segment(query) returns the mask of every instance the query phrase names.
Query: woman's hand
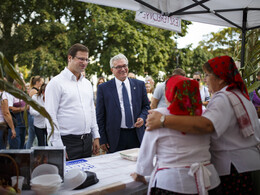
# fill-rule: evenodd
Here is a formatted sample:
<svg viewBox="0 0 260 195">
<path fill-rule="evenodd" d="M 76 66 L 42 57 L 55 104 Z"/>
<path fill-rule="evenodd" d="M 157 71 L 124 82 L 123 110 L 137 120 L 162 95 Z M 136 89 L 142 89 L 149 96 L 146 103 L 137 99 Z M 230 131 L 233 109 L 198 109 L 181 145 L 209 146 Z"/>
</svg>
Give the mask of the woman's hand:
<svg viewBox="0 0 260 195">
<path fill-rule="evenodd" d="M 146 121 L 146 130 L 152 130 L 160 128 L 161 126 L 160 117 L 161 119 L 162 114 L 158 112 L 153 110 L 149 110 L 149 112 L 148 110 L 149 114 Z"/>
<path fill-rule="evenodd" d="M 135 181 L 144 183 L 146 186 L 147 182 L 147 180 L 146 182 L 145 177 L 136 173 L 132 173 L 131 176 L 134 180 Z"/>
<path fill-rule="evenodd" d="M 12 129 L 11 132 L 12 134 L 11 139 L 14 139 L 16 137 L 16 133 L 15 129 Z"/>
</svg>

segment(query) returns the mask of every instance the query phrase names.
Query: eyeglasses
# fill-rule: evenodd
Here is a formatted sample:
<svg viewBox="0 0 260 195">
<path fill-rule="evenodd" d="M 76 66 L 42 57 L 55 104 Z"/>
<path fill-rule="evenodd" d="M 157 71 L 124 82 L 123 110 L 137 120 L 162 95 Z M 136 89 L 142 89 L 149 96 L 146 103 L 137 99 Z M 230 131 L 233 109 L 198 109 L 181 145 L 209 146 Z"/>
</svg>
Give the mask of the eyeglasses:
<svg viewBox="0 0 260 195">
<path fill-rule="evenodd" d="M 124 69 L 128 68 L 128 65 L 124 64 L 126 65 L 118 66 L 114 67 L 116 66 L 111 67 L 115 69 L 117 70 L 120 70 L 124 68 Z"/>
<path fill-rule="evenodd" d="M 200 79 L 194 79 L 192 80 L 200 81 Z"/>
<path fill-rule="evenodd" d="M 87 58 L 85 58 L 87 59 L 83 58 L 75 56 L 75 58 L 76 58 L 82 62 L 90 63 L 89 62 L 91 61 Z"/>
</svg>

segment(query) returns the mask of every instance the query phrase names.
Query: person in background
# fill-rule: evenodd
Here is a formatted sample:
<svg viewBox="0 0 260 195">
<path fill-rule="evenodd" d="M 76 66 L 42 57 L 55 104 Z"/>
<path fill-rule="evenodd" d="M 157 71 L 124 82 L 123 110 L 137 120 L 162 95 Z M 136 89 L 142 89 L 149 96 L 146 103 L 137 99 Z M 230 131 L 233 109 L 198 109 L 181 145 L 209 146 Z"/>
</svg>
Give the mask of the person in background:
<svg viewBox="0 0 260 195">
<path fill-rule="evenodd" d="M 35 139 L 35 131 L 33 123 L 34 125 L 34 120 L 33 116 L 29 113 L 28 114 L 28 139 L 26 145 L 26 149 L 30 149 L 32 146 Z M 37 75 L 38 76 L 32 76 L 30 80 L 30 85 L 29 96 L 31 97 L 36 94 L 39 90 L 41 86 L 44 82 L 43 78 L 41 76 Z"/>
<path fill-rule="evenodd" d="M 99 76 L 101 77 L 98 77 L 97 84 L 97 89 L 98 87 L 99 85 L 105 82 L 106 82 L 104 77 L 103 76 Z M 96 90 L 94 94 L 95 102 L 95 106 L 96 104 L 97 94 L 97 90 Z"/>
<path fill-rule="evenodd" d="M 151 86 L 151 90 L 150 90 L 152 94 L 154 91 L 154 87 L 155 83 L 153 78 L 152 77 L 147 75 L 145 78 L 145 82 L 149 82 Z"/>
<path fill-rule="evenodd" d="M 96 118 L 93 93 L 93 88 L 89 80 L 88 80 L 80 73 L 84 72 L 89 62 L 89 49 L 83 45 L 78 43 L 73 45 L 72 45 L 68 52 L 67 57 L 68 66 L 59 74 L 50 80 L 46 88 L 45 95 L 45 108 L 52 118 L 54 123 L 56 125 L 54 131 L 49 140 L 51 145 L 55 147 L 66 146 L 67 160 L 71 160 L 89 157 L 93 154 L 97 154 L 99 151 L 99 137 L 98 126 L 96 122 Z M 47 131 L 50 136 L 52 130 L 50 125 L 47 121 Z"/>
<path fill-rule="evenodd" d="M 136 75 L 132 72 L 129 72 L 128 74 L 128 78 L 135 79 L 136 79 Z"/>
<path fill-rule="evenodd" d="M 193 75 L 193 79 L 197 81 L 198 83 L 199 81 L 200 87 L 200 93 L 203 106 L 205 107 L 207 106 L 210 99 L 210 95 L 207 87 L 201 83 L 202 79 L 201 74 L 200 72 L 195 72 Z"/>
<path fill-rule="evenodd" d="M 97 82 L 97 86 L 105 82 L 106 82 L 104 77 L 102 76 L 100 77 L 99 77 Z"/>
<path fill-rule="evenodd" d="M 136 173 L 131 174 L 135 181 L 141 181 L 145 182 L 144 176 L 151 176 L 149 184 L 148 194 L 204 194 L 213 194 L 217 195 L 221 194 L 221 188 L 219 187 L 220 181 L 216 169 L 210 162 L 211 155 L 209 151 L 210 143 L 210 136 L 209 134 L 201 136 L 172 130 L 167 128 L 161 127 L 162 128 L 151 131 L 146 131 L 141 146 L 138 156 L 136 167 Z M 188 78 L 178 75 L 170 77 L 166 82 L 165 96 L 168 108 L 164 107 L 158 108 L 155 110 L 165 115 L 175 115 L 200 116 L 202 112 L 202 105 L 200 95 L 198 82 Z M 156 155 L 156 163 L 153 165 L 153 160 Z"/>
<path fill-rule="evenodd" d="M 260 169 L 260 126 L 255 108 L 250 100 L 246 87 L 240 74 L 232 58 L 228 56 L 220 56 L 212 59 L 203 65 L 203 69 L 206 77 L 208 86 L 213 95 L 204 113 L 200 116 L 167 116 L 155 111 L 150 111 L 146 125 L 146 130 L 151 130 L 156 129 L 162 126 L 186 133 L 203 135 L 206 134 L 211 134 L 211 143 L 210 148 L 211 156 L 211 160 L 220 176 L 223 194 L 253 194 L 255 186 L 253 186 L 252 177 L 252 173 Z"/>
<path fill-rule="evenodd" d="M 47 131 L 45 117 L 44 117 L 37 111 L 31 107 L 30 108 L 30 113 L 34 118 L 34 127 L 36 135 L 38 142 L 38 146 L 47 146 Z M 45 91 L 46 85 L 44 82 L 40 88 L 40 89 L 37 93 L 32 96 L 33 101 L 34 100 L 40 105 L 44 107 L 45 101 Z"/>
<path fill-rule="evenodd" d="M 10 113 L 8 105 L 8 99 L 6 93 L 7 92 L 0 91 L 0 99 L 1 103 L 0 107 L 0 150 L 2 149 L 6 149 L 7 142 L 8 136 L 8 127 L 10 128 L 11 132 L 11 139 L 13 139 L 16 137 L 16 133 L 14 125 L 11 114 Z"/>
<path fill-rule="evenodd" d="M 151 102 L 151 109 L 153 109 L 163 107 L 167 107 L 167 105 L 165 99 L 165 85 L 166 81 L 165 81 L 162 83 L 158 83 L 153 93 L 153 96 Z M 172 75 L 180 75 L 185 76 L 186 74 L 184 70 L 180 68 L 176 68 L 175 70 L 174 68 Z M 167 78 L 166 80 L 169 78 L 167 76 Z"/>
<path fill-rule="evenodd" d="M 148 80 L 145 84 L 146 89 L 148 98 L 150 103 L 151 103 L 152 95 L 153 95 L 151 91 L 151 85 L 149 81 Z"/>
<path fill-rule="evenodd" d="M 260 117 L 260 98 L 257 94 L 255 90 L 254 91 L 250 93 L 252 102 L 254 105 L 256 109 L 258 116 L 259 119 Z M 259 83 L 260 79 L 260 70 L 257 74 L 257 77 L 256 79 Z M 259 95 L 260 91 L 260 87 L 257 88 L 259 89 L 256 89 Z"/>
<path fill-rule="evenodd" d="M 9 147 L 11 149 L 23 149 L 24 147 L 26 132 L 26 130 L 24 118 L 24 112 L 28 110 L 29 107 L 28 107 L 24 101 L 15 97 L 10 94 L 8 94 L 8 104 L 10 111 L 12 111 L 16 119 L 17 123 L 16 128 L 15 126 L 16 136 L 17 137 L 13 138 L 13 134 L 11 130 L 9 129 L 8 135 Z M 13 81 L 13 85 L 19 89 L 20 89 L 21 91 L 22 87 L 17 81 Z"/>
<path fill-rule="evenodd" d="M 145 127 L 144 125 L 149 108 L 149 100 L 148 100 L 144 82 L 137 79 L 130 79 L 127 77 L 128 73 L 128 60 L 125 55 L 119 54 L 111 58 L 110 63 L 111 72 L 114 74 L 115 78 L 98 86 L 96 107 L 97 121 L 101 138 L 100 137 L 100 142 L 102 150 L 112 153 L 117 151 L 139 147 L 143 137 Z"/>
</svg>

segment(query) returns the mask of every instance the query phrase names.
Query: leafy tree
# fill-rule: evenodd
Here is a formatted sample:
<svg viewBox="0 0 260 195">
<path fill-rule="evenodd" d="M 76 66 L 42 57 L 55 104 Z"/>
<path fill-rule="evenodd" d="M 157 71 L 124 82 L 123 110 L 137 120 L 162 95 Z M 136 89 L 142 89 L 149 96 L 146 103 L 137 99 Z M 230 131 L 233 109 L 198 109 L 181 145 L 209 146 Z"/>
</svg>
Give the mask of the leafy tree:
<svg viewBox="0 0 260 195">
<path fill-rule="evenodd" d="M 139 75 L 145 75 L 145 72 L 157 79 L 159 70 L 166 71 L 173 63 L 173 56 L 175 45 L 175 41 L 171 38 L 178 35 L 176 33 L 158 28 L 145 25 L 134 21 L 135 13 L 131 11 L 95 5 L 91 4 L 87 4 L 87 11 L 83 10 L 81 5 L 77 4 L 73 8 L 71 14 L 73 21 L 70 21 L 68 25 L 71 30 L 70 32 L 75 40 L 79 40 L 89 46 L 91 54 L 96 61 L 88 66 L 87 75 L 94 74 L 96 71 L 100 76 L 103 72 L 107 75 L 111 74 L 109 63 L 110 58 L 120 52 L 125 54 L 129 60 L 129 67 L 131 71 Z M 185 36 L 187 26 L 191 22 L 183 21 L 183 33 L 178 36 Z M 74 33 L 78 29 L 86 29 L 87 33 Z M 82 18 L 83 12 L 86 12 L 86 16 Z"/>
<path fill-rule="evenodd" d="M 64 67 L 64 50 L 68 49 L 69 41 L 66 33 L 66 27 L 61 22 L 62 18 L 67 14 L 68 6 L 71 5 L 71 1 L 66 0 L 61 2 L 57 1 L 23 0 L 18 0 L 15 2 L 8 0 L 0 1 L 0 7 L 1 11 L 0 16 L 0 35 L 3 34 L 0 38 L 0 51 L 3 51 L 6 57 L 12 64 L 16 64 L 20 66 L 27 66 L 27 68 L 32 69 L 33 74 L 37 74 L 44 76 L 55 74 L 59 72 L 60 67 Z"/>
<path fill-rule="evenodd" d="M 0 51 L 3 51 L 11 63 L 20 66 L 25 66 L 32 70 L 32 74 L 38 74 L 42 76 L 54 76 L 66 66 L 66 53 L 71 44 L 79 42 L 88 46 L 90 50 L 90 55 L 93 60 L 88 67 L 87 72 L 88 76 L 95 74 L 101 75 L 103 72 L 110 76 L 109 60 L 112 56 L 120 52 L 124 53 L 129 59 L 130 65 L 130 70 L 140 75 L 144 75 L 144 72 L 147 72 L 156 78 L 159 70 L 166 71 L 172 64 L 175 42 L 171 37 L 178 35 L 173 32 L 152 27 L 135 22 L 134 17 L 135 13 L 131 11 L 95 5 L 77 1 L 67 0 L 62 2 L 53 0 L 42 1 L 38 0 L 17 0 L 15 4 L 10 0 L 6 0 L 0 3 L 1 13 L 0 18 L 2 37 L 0 37 Z M 178 36 L 185 36 L 187 26 L 191 22 L 183 21 L 182 25 L 183 33 Z"/>
<path fill-rule="evenodd" d="M 256 89 L 260 86 L 260 81 L 256 82 L 256 76 L 257 74 L 260 70 L 259 66 L 260 64 L 260 29 L 253 29 L 255 30 L 250 30 L 246 35 L 245 55 L 245 62 L 244 67 L 241 68 L 243 78 L 248 88 L 248 91 L 251 92 Z M 238 52 L 238 56 L 241 56 L 241 49 L 239 49 Z M 238 44 L 241 45 L 241 43 Z M 241 47 L 242 46 L 238 47 L 241 48 Z M 253 85 L 251 84 L 254 83 Z"/>
<path fill-rule="evenodd" d="M 208 40 L 200 42 L 200 46 L 204 49 L 209 51 L 214 55 L 212 56 L 227 55 L 232 56 L 235 61 L 240 61 L 241 55 L 242 33 L 240 29 L 234 28 L 226 28 L 221 31 L 217 33 L 212 33 L 207 37 L 211 37 Z M 260 71 L 259 65 L 260 61 L 260 29 L 255 29 L 247 32 L 245 42 L 245 57 L 244 66 L 240 69 L 243 78 L 248 88 L 248 91 L 251 92 L 260 86 L 259 82 L 255 82 L 256 80 L 256 75 L 258 71 Z"/>
<path fill-rule="evenodd" d="M 213 56 L 218 56 L 225 55 L 234 56 L 237 49 L 238 42 L 240 41 L 240 31 L 238 28 L 234 28 L 228 27 L 230 28 L 224 28 L 224 29 L 220 31 L 215 33 L 213 32 L 208 35 L 207 36 L 206 40 L 202 41 L 200 41 L 199 46 L 206 50 L 207 50 L 213 54 Z"/>
<path fill-rule="evenodd" d="M 193 73 L 198 71 L 202 73 L 203 73 L 202 66 L 203 64 L 213 57 L 213 55 L 209 51 L 205 49 L 200 46 L 192 50 L 191 47 L 191 45 L 190 45 L 185 48 L 181 49 L 180 54 L 180 58 L 179 60 L 182 65 L 180 68 L 184 69 L 186 73 L 187 77 L 192 77 Z"/>
</svg>

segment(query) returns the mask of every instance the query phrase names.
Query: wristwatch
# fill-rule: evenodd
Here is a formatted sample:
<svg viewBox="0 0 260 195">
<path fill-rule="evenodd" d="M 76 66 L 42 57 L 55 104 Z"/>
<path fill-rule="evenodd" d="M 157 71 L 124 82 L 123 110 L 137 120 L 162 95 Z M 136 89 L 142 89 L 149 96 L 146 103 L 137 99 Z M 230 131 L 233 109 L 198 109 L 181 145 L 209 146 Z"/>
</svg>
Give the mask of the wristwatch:
<svg viewBox="0 0 260 195">
<path fill-rule="evenodd" d="M 161 124 L 161 128 L 164 128 L 165 116 L 166 115 L 162 115 L 160 119 Z"/>
</svg>

